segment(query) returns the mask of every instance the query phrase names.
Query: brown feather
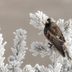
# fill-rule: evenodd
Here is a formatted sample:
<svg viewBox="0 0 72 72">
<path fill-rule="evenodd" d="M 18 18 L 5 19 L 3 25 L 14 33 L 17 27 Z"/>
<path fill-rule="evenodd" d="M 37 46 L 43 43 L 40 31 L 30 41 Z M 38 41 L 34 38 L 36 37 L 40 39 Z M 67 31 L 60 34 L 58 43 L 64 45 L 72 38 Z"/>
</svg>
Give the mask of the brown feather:
<svg viewBox="0 0 72 72">
<path fill-rule="evenodd" d="M 45 23 L 44 34 L 48 40 L 52 43 L 62 56 L 65 57 L 65 53 L 70 60 L 72 58 L 70 57 L 66 47 L 64 44 L 66 42 L 61 30 L 60 29 L 55 22 L 51 22 L 51 19 L 50 18 L 46 20 L 49 22 Z"/>
<path fill-rule="evenodd" d="M 63 35 L 61 30 L 60 29 L 57 25 L 56 23 L 52 22 L 50 27 L 49 30 L 53 35 L 54 33 L 54 35 L 59 37 L 59 39 L 63 40 L 65 43 L 65 39 Z"/>
<path fill-rule="evenodd" d="M 65 57 L 65 54 L 63 46 L 64 42 L 64 41 L 61 40 L 56 37 L 49 31 L 48 30 L 46 37 L 49 41 L 50 40 L 51 43 L 53 44 L 63 57 Z"/>
</svg>

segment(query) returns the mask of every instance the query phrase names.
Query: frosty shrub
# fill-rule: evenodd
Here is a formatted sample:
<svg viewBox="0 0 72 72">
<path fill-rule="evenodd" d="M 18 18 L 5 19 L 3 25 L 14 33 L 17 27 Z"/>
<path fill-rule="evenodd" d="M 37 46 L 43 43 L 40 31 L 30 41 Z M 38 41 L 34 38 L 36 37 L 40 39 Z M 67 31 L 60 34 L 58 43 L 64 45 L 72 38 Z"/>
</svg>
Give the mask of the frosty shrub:
<svg viewBox="0 0 72 72">
<path fill-rule="evenodd" d="M 13 31 L 14 37 L 13 42 L 13 46 L 11 47 L 12 55 L 11 54 L 8 58 L 8 62 L 6 65 L 4 62 L 5 59 L 4 54 L 6 49 L 5 48 L 6 42 L 7 44 L 6 40 L 5 43 L 3 37 L 2 33 L 0 33 L 0 72 L 72 72 L 72 60 L 70 60 L 66 57 L 62 57 L 56 49 L 54 45 L 50 48 L 50 46 L 51 42 L 47 40 L 44 41 L 46 42 L 42 42 L 34 41 L 31 43 L 31 48 L 29 50 L 32 54 L 34 56 L 40 55 L 42 57 L 48 56 L 49 58 L 52 62 L 52 64 L 48 64 L 48 66 L 46 67 L 43 65 L 39 66 L 41 65 L 37 64 L 33 67 L 29 64 L 30 65 L 25 65 L 22 69 L 21 66 L 23 63 L 23 59 L 25 59 L 25 56 L 28 49 L 27 47 L 26 40 L 28 36 L 27 35 L 27 31 L 24 29 L 20 29 L 22 28 L 18 29 L 14 32 Z M 64 19 L 61 19 L 57 20 L 57 21 L 52 18 L 51 18 L 60 28 L 65 38 L 66 42 L 67 51 L 68 51 L 70 57 L 72 58 L 72 19 L 67 20 L 69 21 L 64 21 Z M 28 14 L 30 15 L 30 24 L 36 28 L 37 29 L 39 29 L 39 35 L 43 34 L 44 26 L 44 25 L 49 17 L 50 16 L 48 16 L 41 11 L 36 11 L 38 12 Z"/>
<path fill-rule="evenodd" d="M 65 58 L 61 56 L 54 46 L 53 45 L 51 49 L 48 44 L 49 42 L 50 44 L 49 40 L 47 43 L 47 41 L 43 43 L 44 42 L 40 42 L 34 41 L 33 42 L 31 45 L 30 53 L 31 51 L 33 56 L 37 56 L 39 54 L 42 56 L 40 57 L 48 56 L 52 62 L 52 65 L 48 65 L 48 71 L 46 72 L 71 72 L 72 68 L 72 60 L 68 60 L 68 59 L 66 56 Z M 52 18 L 50 18 L 54 21 L 52 22 L 56 22 L 56 23 L 60 28 L 64 36 L 66 41 L 65 46 L 66 44 L 67 50 L 68 52 L 70 57 L 72 58 L 72 19 L 67 20 L 69 21 L 64 21 L 64 19 L 61 19 L 57 20 L 57 21 Z M 28 14 L 30 15 L 30 24 L 36 28 L 40 30 L 38 31 L 42 31 L 41 35 L 42 33 L 43 35 L 44 25 L 46 22 L 48 17 L 49 19 L 49 16 L 48 16 L 41 11 L 36 11 L 38 12 Z"/>
</svg>

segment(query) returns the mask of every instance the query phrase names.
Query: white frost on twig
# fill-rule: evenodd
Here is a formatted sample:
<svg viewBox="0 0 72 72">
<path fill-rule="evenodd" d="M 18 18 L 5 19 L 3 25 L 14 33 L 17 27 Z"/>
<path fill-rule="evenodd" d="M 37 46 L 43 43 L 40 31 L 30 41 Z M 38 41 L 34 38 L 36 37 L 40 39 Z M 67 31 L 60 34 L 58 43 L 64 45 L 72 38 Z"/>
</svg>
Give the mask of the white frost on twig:
<svg viewBox="0 0 72 72">
<path fill-rule="evenodd" d="M 49 45 L 44 44 L 41 42 L 39 42 L 35 41 L 37 42 L 32 42 L 30 52 L 32 52 L 32 55 L 37 56 L 39 53 L 41 56 L 42 57 L 46 57 L 44 56 L 49 55 L 50 56 L 52 52 L 50 50 Z"/>
<path fill-rule="evenodd" d="M 63 58 L 59 53 L 58 54 L 56 50 L 52 50 L 55 49 L 54 45 L 52 49 L 49 49 L 48 45 L 46 48 L 45 45 L 45 44 L 41 42 L 33 42 L 31 45 L 31 50 L 29 51 L 31 51 L 33 55 L 38 55 L 39 54 L 44 57 L 45 56 L 50 54 L 49 58 L 51 59 L 52 63 L 52 65 L 49 65 L 48 69 L 50 70 L 47 72 L 71 72 L 72 70 L 72 65 L 71 61 L 67 60 L 67 58 Z M 66 43 L 67 50 L 69 53 L 69 55 L 72 59 L 72 19 L 67 20 L 69 21 L 64 21 L 64 19 L 60 19 L 54 22 L 56 22 L 56 23 L 60 28 L 65 38 L 66 41 L 65 45 Z M 44 27 L 44 22 L 45 24 L 46 23 L 48 16 L 44 16 L 47 17 L 43 19 L 45 20 L 42 19 L 44 13 L 42 11 L 42 15 L 41 16 L 40 12 L 40 11 L 33 14 L 30 15 L 31 21 L 30 19 L 30 24 L 32 24 L 35 28 L 39 28 L 38 29 L 43 31 Z M 35 14 L 40 14 L 38 16 Z M 39 19 L 40 20 L 37 19 L 38 17 Z M 51 19 L 55 20 L 52 18 L 51 18 Z M 41 23 L 42 21 L 43 23 Z"/>
<path fill-rule="evenodd" d="M 39 66 L 41 65 L 37 64 L 33 67 L 31 65 L 27 65 L 24 67 L 23 72 L 49 72 L 48 68 L 46 67 L 43 66 L 45 65 Z"/>
<path fill-rule="evenodd" d="M 7 42 L 5 42 L 7 41 L 3 42 L 3 37 L 1 33 L 0 34 L 0 72 L 7 72 L 7 63 L 6 66 L 4 62 L 5 58 L 4 56 L 5 50 L 5 46 Z"/>
<path fill-rule="evenodd" d="M 30 24 L 34 26 L 34 27 L 40 29 L 38 30 L 43 30 L 44 26 L 44 25 L 49 17 L 41 11 L 38 11 L 33 14 L 33 13 L 28 14 L 30 15 Z"/>
<path fill-rule="evenodd" d="M 26 46 L 26 42 L 27 34 L 26 36 L 27 32 L 28 31 L 21 29 L 17 29 L 15 33 L 14 31 L 15 38 L 14 41 L 14 45 L 12 49 L 11 47 L 12 51 L 13 55 L 12 55 L 8 58 L 9 64 L 8 68 L 10 72 L 22 72 L 22 69 L 20 67 L 23 62 L 22 60 L 24 59 L 26 52 L 26 51 L 28 48 Z"/>
<path fill-rule="evenodd" d="M 42 11 L 38 11 L 34 13 L 29 13 L 30 19 L 30 24 L 32 25 L 36 28 L 40 30 L 39 34 L 38 32 L 39 35 L 43 34 L 44 27 L 46 22 L 48 21 L 46 20 L 50 17 L 48 16 L 44 13 Z M 56 21 L 52 18 L 51 18 L 54 23 Z"/>
<path fill-rule="evenodd" d="M 67 49 L 71 58 L 72 58 L 72 19 L 67 20 L 69 21 L 64 21 L 64 19 L 60 19 L 56 21 L 52 18 L 51 17 L 52 20 L 56 22 L 56 23 L 60 28 L 66 40 L 66 43 Z M 41 11 L 39 11 L 35 12 L 34 14 L 32 13 L 30 13 L 30 19 L 31 17 L 30 24 L 32 24 L 36 29 L 37 27 L 40 31 L 40 29 L 43 31 L 44 27 L 45 22 L 46 24 L 47 18 L 50 18 L 48 16 Z M 43 33 L 43 32 L 42 32 L 42 33 Z"/>
</svg>

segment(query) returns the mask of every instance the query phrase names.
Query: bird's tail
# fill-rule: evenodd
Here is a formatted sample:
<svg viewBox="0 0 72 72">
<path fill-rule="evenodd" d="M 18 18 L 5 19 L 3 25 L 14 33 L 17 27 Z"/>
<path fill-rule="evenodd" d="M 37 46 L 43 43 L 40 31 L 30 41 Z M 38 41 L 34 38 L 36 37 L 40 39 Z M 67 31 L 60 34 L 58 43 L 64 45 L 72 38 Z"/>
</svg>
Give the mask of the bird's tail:
<svg viewBox="0 0 72 72">
<path fill-rule="evenodd" d="M 72 60 L 72 58 L 70 56 L 68 50 L 67 52 L 67 48 L 64 44 L 63 46 L 65 53 L 66 57 L 67 55 L 68 60 Z"/>
</svg>

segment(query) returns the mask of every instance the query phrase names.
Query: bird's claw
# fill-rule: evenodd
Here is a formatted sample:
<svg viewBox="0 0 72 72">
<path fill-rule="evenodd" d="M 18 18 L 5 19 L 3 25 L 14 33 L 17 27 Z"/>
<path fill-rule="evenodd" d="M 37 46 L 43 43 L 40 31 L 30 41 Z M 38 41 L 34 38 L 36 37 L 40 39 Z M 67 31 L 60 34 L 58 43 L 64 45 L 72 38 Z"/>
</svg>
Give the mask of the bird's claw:
<svg viewBox="0 0 72 72">
<path fill-rule="evenodd" d="M 49 43 L 47 44 L 49 44 L 49 48 L 52 48 L 53 44 Z"/>
</svg>

